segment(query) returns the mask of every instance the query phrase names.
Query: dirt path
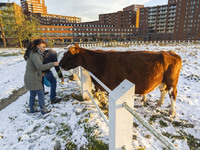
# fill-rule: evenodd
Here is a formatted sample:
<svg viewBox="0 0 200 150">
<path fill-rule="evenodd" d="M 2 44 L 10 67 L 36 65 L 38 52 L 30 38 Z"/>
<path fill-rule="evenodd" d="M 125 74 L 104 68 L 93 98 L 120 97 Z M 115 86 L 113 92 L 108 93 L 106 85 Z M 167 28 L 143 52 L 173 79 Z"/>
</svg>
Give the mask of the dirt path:
<svg viewBox="0 0 200 150">
<path fill-rule="evenodd" d="M 21 88 L 13 93 L 13 94 L 9 96 L 9 97 L 2 100 L 1 99 L 0 106 L 0 111 L 6 107 L 10 104 L 17 100 L 17 99 L 28 91 L 29 90 L 25 89 L 25 87 L 23 87 Z"/>
</svg>

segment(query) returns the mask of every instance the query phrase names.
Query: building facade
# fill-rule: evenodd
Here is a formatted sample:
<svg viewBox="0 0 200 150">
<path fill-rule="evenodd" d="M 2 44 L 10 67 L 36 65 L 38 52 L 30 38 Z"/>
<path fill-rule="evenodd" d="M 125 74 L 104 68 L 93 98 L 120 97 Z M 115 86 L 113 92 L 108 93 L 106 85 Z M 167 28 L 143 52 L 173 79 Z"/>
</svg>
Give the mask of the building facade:
<svg viewBox="0 0 200 150">
<path fill-rule="evenodd" d="M 140 8 L 142 8 L 145 6 L 143 5 L 130 5 L 130 6 L 123 8 L 123 11 L 119 11 L 115 13 L 101 14 L 99 16 L 99 20 L 100 24 L 113 25 L 116 27 L 129 27 L 138 28 L 139 26 L 139 14 Z"/>
<path fill-rule="evenodd" d="M 46 39 L 53 39 L 65 41 L 74 41 L 78 42 L 85 41 L 96 41 L 103 40 L 107 41 L 118 40 L 135 40 L 138 35 L 138 29 L 134 26 L 136 26 L 136 16 L 138 21 L 139 17 L 137 16 L 140 7 L 143 7 L 143 5 L 132 5 L 125 8 L 123 10 L 116 13 L 108 14 L 103 14 L 99 15 L 99 20 L 97 21 L 85 22 L 81 22 L 81 18 L 75 17 L 66 16 L 49 14 L 45 12 L 42 8 L 44 8 L 45 4 L 44 0 L 43 1 L 37 0 L 21 0 L 21 4 L 25 14 L 29 15 L 33 15 L 37 17 L 40 23 L 41 32 L 42 32 L 41 38 Z M 37 3 L 39 8 L 34 10 L 42 10 L 40 11 L 28 11 L 30 6 Z M 102 16 L 111 16 L 112 22 L 101 21 Z M 111 15 L 114 14 L 114 18 L 113 15 Z"/>
<path fill-rule="evenodd" d="M 129 41 L 133 40 L 137 40 L 138 33 L 138 29 L 136 28 L 122 27 L 119 28 L 112 25 L 91 24 L 85 23 L 80 23 L 78 24 L 67 24 L 67 26 L 40 26 L 42 34 L 41 38 L 44 39 L 51 39 L 62 40 L 64 43 L 65 41 L 72 42 L 82 42 L 87 41 L 85 42 L 92 41 L 114 41 L 114 40 L 118 41 L 129 40 Z"/>
<path fill-rule="evenodd" d="M 137 13 L 136 7 L 130 6 L 126 8 L 125 13 L 119 12 L 124 15 L 119 16 L 121 17 L 123 21 L 122 23 L 109 23 L 101 22 L 100 20 L 96 21 L 86 22 L 81 22 L 81 19 L 77 17 L 70 17 L 58 15 L 39 13 L 34 13 L 30 12 L 25 14 L 29 15 L 33 15 L 37 16 L 38 20 L 40 23 L 41 34 L 41 38 L 47 40 L 49 39 L 55 41 L 60 41 L 64 42 L 66 41 L 71 42 L 98 41 L 112 41 L 137 40 L 138 34 L 138 28 L 135 27 L 136 23 L 135 18 L 136 20 L 136 11 Z M 29 2 L 31 1 L 22 0 L 20 1 L 26 2 L 24 1 Z M 114 14 L 119 14 L 118 12 Z M 102 15 L 106 15 L 108 14 L 104 14 Z"/>
<path fill-rule="evenodd" d="M 23 10 L 24 14 L 26 14 L 28 16 L 32 15 L 37 17 L 41 25 L 49 25 L 62 24 L 60 25 L 67 23 L 77 23 L 81 22 L 81 18 L 77 17 L 65 16 L 61 15 L 49 14 L 47 12 L 47 7 L 45 5 L 45 0 L 20 0 L 21 2 L 21 6 Z"/>
<path fill-rule="evenodd" d="M 34 13 L 48 14 L 47 13 L 47 7 L 45 5 L 45 1 L 43 0 L 21 0 L 21 6 L 24 11 L 25 14 Z"/>
<path fill-rule="evenodd" d="M 141 40 L 153 40 L 151 41 L 158 40 L 200 40 L 200 0 L 168 0 L 168 4 L 166 5 L 151 7 L 145 7 L 140 9 L 140 17 L 139 38 Z"/>
</svg>

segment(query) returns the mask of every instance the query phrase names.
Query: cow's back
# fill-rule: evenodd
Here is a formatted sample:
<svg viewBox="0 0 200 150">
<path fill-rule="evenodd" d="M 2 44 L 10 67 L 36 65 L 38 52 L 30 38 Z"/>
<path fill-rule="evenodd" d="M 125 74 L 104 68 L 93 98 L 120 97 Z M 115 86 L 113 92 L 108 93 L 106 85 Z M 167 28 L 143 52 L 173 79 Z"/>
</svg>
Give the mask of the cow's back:
<svg viewBox="0 0 200 150">
<path fill-rule="evenodd" d="M 147 93 L 155 88 L 162 81 L 164 70 L 164 57 L 162 53 L 158 52 L 135 52 L 129 51 L 131 52 L 106 52 L 104 55 L 105 64 L 104 65 L 104 69 L 101 73 L 97 74 L 98 78 L 101 78 L 104 83 L 112 90 L 116 87 L 125 79 L 127 79 L 132 82 L 136 85 L 136 93 L 143 94 L 143 93 Z M 104 64 L 99 64 L 102 65 Z"/>
</svg>

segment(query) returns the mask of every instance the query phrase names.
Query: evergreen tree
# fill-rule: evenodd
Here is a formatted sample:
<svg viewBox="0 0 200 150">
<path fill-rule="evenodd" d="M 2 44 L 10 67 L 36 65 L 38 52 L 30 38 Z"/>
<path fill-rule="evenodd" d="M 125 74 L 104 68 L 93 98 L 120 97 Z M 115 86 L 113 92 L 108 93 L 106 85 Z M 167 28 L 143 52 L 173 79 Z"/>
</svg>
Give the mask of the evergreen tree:
<svg viewBox="0 0 200 150">
<path fill-rule="evenodd" d="M 39 29 L 39 23 L 35 17 L 31 16 L 29 18 L 24 14 L 22 13 L 21 9 L 19 9 L 15 3 L 9 3 L 5 9 L 1 10 L 1 20 L 0 24 L 2 24 L 4 33 L 5 33 L 5 38 L 12 42 L 17 43 L 18 46 L 20 46 L 22 54 L 23 52 L 24 54 L 23 45 L 23 41 L 31 40 L 31 39 L 39 37 L 40 32 Z"/>
</svg>

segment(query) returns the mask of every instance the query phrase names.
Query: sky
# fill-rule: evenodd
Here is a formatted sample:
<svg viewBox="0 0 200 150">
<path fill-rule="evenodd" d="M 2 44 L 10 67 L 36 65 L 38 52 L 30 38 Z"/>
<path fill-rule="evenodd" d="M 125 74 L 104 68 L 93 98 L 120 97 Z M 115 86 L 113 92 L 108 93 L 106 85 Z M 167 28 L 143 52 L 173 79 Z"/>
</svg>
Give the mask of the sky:
<svg viewBox="0 0 200 150">
<path fill-rule="evenodd" d="M 45 4 L 47 7 L 47 12 L 50 14 L 54 14 L 68 16 L 73 16 L 80 17 L 82 22 L 93 21 L 95 21 L 99 19 L 99 14 L 110 13 L 120 11 L 124 9 L 122 8 L 129 6 L 133 4 L 140 4 L 145 6 L 146 7 L 151 6 L 164 5 L 168 3 L 168 0 L 141 0 L 93 0 L 45 0 Z M 20 0 L 10 0 L 10 2 L 14 2 L 20 5 Z M 8 2 L 8 0 L 0 0 L 0 2 Z"/>
</svg>

